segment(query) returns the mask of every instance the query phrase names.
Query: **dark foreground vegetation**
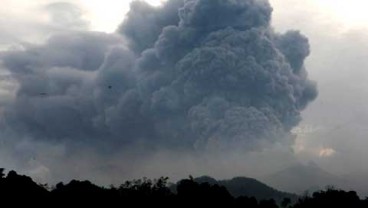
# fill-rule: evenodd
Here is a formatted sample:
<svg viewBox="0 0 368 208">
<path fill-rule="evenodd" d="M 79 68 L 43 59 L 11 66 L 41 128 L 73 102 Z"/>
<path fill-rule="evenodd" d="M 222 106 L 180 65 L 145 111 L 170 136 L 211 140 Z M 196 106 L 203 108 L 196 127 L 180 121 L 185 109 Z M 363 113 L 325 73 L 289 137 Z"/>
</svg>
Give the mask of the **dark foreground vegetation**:
<svg viewBox="0 0 368 208">
<path fill-rule="evenodd" d="M 337 207 L 368 208 L 368 199 L 361 200 L 354 191 L 346 192 L 341 190 L 329 189 L 325 191 L 316 192 L 310 196 L 305 196 L 298 199 L 293 203 L 291 199 L 287 198 L 278 203 L 273 199 L 259 200 L 251 196 L 238 196 L 234 197 L 225 187 L 217 184 L 206 183 L 201 183 L 192 178 L 182 180 L 170 188 L 168 185 L 168 178 L 163 177 L 155 180 L 144 179 L 140 180 L 128 181 L 118 187 L 113 187 L 106 188 L 97 186 L 88 181 L 78 181 L 74 180 L 67 184 L 60 183 L 50 189 L 47 185 L 36 184 L 30 177 L 19 175 L 14 171 L 10 171 L 6 176 L 1 168 L 0 171 L 0 196 L 3 204 L 5 204 L 9 207 L 17 207 L 17 205 L 23 205 L 41 207 L 73 207 L 77 206 L 82 207 L 98 206 L 103 207 L 205 207 L 248 208 L 318 208 Z M 174 191 L 172 187 L 176 187 Z"/>
</svg>

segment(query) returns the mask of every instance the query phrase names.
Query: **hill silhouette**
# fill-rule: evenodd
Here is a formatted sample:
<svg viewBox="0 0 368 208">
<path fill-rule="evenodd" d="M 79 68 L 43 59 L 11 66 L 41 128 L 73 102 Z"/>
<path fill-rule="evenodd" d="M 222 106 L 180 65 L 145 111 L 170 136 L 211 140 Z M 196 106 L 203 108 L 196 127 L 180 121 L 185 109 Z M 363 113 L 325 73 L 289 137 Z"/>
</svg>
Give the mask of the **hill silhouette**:
<svg viewBox="0 0 368 208">
<path fill-rule="evenodd" d="M 317 191 L 331 185 L 338 186 L 344 186 L 346 183 L 346 181 L 339 177 L 327 172 L 319 167 L 318 165 L 312 162 L 307 163 L 309 164 L 301 164 L 299 163 L 284 169 L 268 176 L 263 179 L 266 183 L 283 191 L 291 192 L 293 193 L 302 194 L 307 191 L 312 192 Z"/>
<path fill-rule="evenodd" d="M 236 177 L 232 179 L 228 180 L 217 180 L 208 176 L 203 176 L 195 179 L 194 180 L 199 183 L 203 183 L 216 184 L 223 186 L 230 192 L 232 196 L 236 197 L 245 196 L 250 197 L 254 197 L 258 200 L 264 200 L 273 199 L 277 202 L 281 202 L 284 198 L 288 198 L 292 201 L 296 201 L 298 197 L 296 194 L 293 194 L 279 191 L 257 180 L 252 178 L 242 177 Z"/>
<path fill-rule="evenodd" d="M 169 189 L 168 178 L 162 177 L 158 179 L 152 180 L 145 178 L 126 182 L 118 187 L 111 186 L 109 188 L 97 186 L 89 181 L 81 181 L 73 180 L 66 184 L 60 183 L 51 188 L 45 185 L 35 183 L 30 177 L 23 175 L 19 175 L 14 171 L 10 171 L 5 177 L 4 169 L 0 169 L 0 194 L 2 203 L 10 207 L 26 206 L 45 207 L 55 206 L 60 207 L 90 207 L 99 206 L 106 207 L 218 207 L 239 208 L 243 207 L 252 208 L 306 208 L 345 207 L 364 208 L 368 207 L 368 199 L 361 200 L 353 190 L 348 192 L 341 190 L 329 189 L 325 191 L 316 192 L 311 196 L 304 196 L 293 203 L 291 198 L 285 198 L 281 201 L 277 203 L 274 198 L 264 199 L 260 199 L 243 195 L 240 193 L 255 194 L 266 195 L 275 190 L 253 179 L 239 177 L 230 180 L 218 181 L 210 177 L 206 177 L 183 179 L 177 183 L 174 192 Z M 294 196 L 292 195 L 282 195 L 285 196 Z M 275 197 L 279 197 L 276 193 Z"/>
</svg>

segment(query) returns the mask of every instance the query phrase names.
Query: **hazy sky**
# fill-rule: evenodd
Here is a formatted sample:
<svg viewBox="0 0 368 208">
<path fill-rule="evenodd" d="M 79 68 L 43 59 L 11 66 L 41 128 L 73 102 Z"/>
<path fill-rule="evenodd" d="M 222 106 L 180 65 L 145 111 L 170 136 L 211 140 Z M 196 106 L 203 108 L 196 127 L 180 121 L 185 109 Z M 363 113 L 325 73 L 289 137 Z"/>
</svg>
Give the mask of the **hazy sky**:
<svg viewBox="0 0 368 208">
<path fill-rule="evenodd" d="M 365 152 L 367 128 L 367 92 L 368 88 L 366 84 L 368 78 L 366 70 L 368 66 L 368 61 L 364 58 L 368 51 L 368 28 L 367 24 L 368 16 L 364 11 L 368 8 L 368 2 L 359 0 L 353 1 L 308 1 L 298 2 L 291 0 L 278 1 L 274 0 L 274 24 L 277 29 L 284 30 L 288 28 L 297 28 L 307 35 L 311 44 L 311 54 L 306 64 L 311 77 L 318 82 L 319 96 L 315 102 L 311 104 L 303 114 L 304 120 L 301 126 L 307 134 L 297 141 L 297 152 L 308 154 L 313 154 L 323 157 L 328 156 L 332 158 L 319 160 L 326 167 L 333 168 L 337 171 L 349 172 L 351 167 L 367 169 L 368 165 L 361 159 L 367 156 Z"/>
<path fill-rule="evenodd" d="M 272 25 L 277 32 L 284 32 L 288 30 L 300 30 L 309 40 L 311 48 L 311 54 L 306 60 L 306 67 L 311 79 L 316 81 L 319 93 L 317 99 L 308 106 L 302 113 L 303 121 L 293 130 L 298 136 L 292 148 L 298 159 L 303 162 L 314 161 L 323 168 L 337 175 L 363 175 L 368 172 L 368 165 L 366 149 L 368 145 L 368 82 L 368 24 L 368 2 L 364 0 L 310 0 L 306 1 L 294 0 L 270 0 L 273 10 Z M 72 1 L 36 0 L 2 0 L 2 6 L 0 10 L 0 48 L 4 51 L 14 48 L 22 48 L 29 43 L 44 43 L 48 37 L 56 34 L 74 31 L 97 31 L 112 33 L 118 28 L 129 8 L 130 1 L 106 0 L 76 0 Z M 2 69 L 0 84 L 0 116 L 3 107 L 11 102 L 18 87 L 12 78 L 8 77 L 6 70 Z M 32 145 L 32 150 L 45 150 L 44 156 L 51 155 L 56 158 L 66 153 L 62 144 L 53 145 L 40 143 L 29 144 L 26 139 L 16 146 L 22 151 Z M 47 177 L 48 167 L 43 165 L 38 160 L 30 160 L 28 173 L 40 178 Z M 19 168 L 7 154 L 13 150 L 2 149 L 0 164 L 12 168 Z M 156 156 L 164 161 L 168 162 L 164 152 Z M 151 0 L 152 5 L 160 5 L 160 0 Z M 89 158 L 87 152 L 79 158 Z M 125 40 L 113 40 L 117 43 Z M 103 161 L 103 157 L 94 159 Z M 188 162 L 187 166 L 196 166 Z M 267 157 L 259 159 L 266 161 Z M 87 163 L 85 168 L 90 168 Z M 226 176 L 233 173 L 225 173 Z M 66 161 L 71 162 L 69 157 Z M 130 176 L 135 174 L 126 174 Z"/>
</svg>

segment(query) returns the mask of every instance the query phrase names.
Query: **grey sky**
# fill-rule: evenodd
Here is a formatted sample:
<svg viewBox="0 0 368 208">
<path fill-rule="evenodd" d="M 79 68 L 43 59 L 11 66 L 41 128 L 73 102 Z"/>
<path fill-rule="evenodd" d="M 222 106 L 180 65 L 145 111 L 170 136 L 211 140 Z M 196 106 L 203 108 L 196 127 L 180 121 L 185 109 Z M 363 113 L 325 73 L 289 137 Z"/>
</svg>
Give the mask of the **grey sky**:
<svg viewBox="0 0 368 208">
<path fill-rule="evenodd" d="M 312 52 L 306 63 L 311 77 L 318 82 L 319 97 L 303 114 L 304 121 L 301 123 L 301 127 L 309 127 L 309 133 L 299 139 L 298 143 L 305 147 L 298 147 L 303 156 L 307 155 L 322 164 L 326 168 L 334 172 L 345 173 L 357 168 L 367 170 L 368 164 L 359 159 L 366 157 L 365 148 L 367 141 L 366 137 L 367 129 L 367 96 L 368 88 L 367 84 L 368 75 L 367 70 L 368 62 L 365 57 L 368 52 L 368 27 L 362 23 L 367 17 L 363 14 L 359 14 L 363 9 L 354 10 L 350 9 L 360 7 L 367 8 L 366 4 L 358 5 L 359 1 L 345 3 L 351 7 L 343 10 L 347 14 L 332 14 L 303 5 L 300 1 L 287 0 L 285 1 L 274 1 L 274 21 L 276 29 L 284 30 L 285 25 L 300 29 L 310 40 Z M 333 148 L 336 152 L 329 158 L 315 159 L 319 155 L 317 148 Z M 293 9 L 289 9 L 286 5 L 295 5 Z M 348 22 L 349 18 L 356 22 Z M 348 14 L 353 11 L 358 14 Z M 302 148 L 306 148 L 304 153 Z M 336 4 L 342 3 L 338 1 Z"/>
</svg>

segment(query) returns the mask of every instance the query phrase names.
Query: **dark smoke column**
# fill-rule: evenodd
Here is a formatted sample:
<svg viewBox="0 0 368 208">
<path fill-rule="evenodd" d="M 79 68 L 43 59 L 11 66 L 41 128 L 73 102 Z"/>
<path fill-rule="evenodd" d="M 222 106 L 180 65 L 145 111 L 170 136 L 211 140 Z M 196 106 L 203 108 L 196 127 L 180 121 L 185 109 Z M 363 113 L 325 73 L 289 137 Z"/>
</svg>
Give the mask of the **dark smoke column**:
<svg viewBox="0 0 368 208">
<path fill-rule="evenodd" d="M 143 99 L 142 107 L 152 114 L 156 129 L 160 131 L 160 138 L 170 138 L 175 143 L 188 142 L 198 148 L 209 147 L 213 148 L 236 147 L 246 150 L 256 150 L 266 144 L 292 142 L 290 131 L 301 120 L 300 113 L 318 94 L 314 82 L 309 81 L 304 66 L 304 60 L 309 54 L 308 40 L 297 31 L 292 31 L 282 35 L 276 34 L 270 26 L 270 22 L 272 9 L 267 1 L 259 0 L 187 0 L 179 9 L 179 18 L 177 23 L 162 27 L 162 32 L 154 43 L 145 43 L 132 34 L 132 24 L 138 34 L 145 34 L 134 21 L 148 22 L 149 27 L 165 25 L 158 16 L 168 14 L 168 20 L 176 20 L 172 17 L 172 5 L 179 5 L 178 1 L 171 1 L 154 15 L 157 19 L 147 17 L 147 21 L 142 21 L 142 15 L 135 12 L 140 3 L 134 4 L 128 20 L 120 28 L 121 32 L 129 37 L 134 51 L 141 42 L 154 47 L 144 50 L 137 63 L 138 89 Z M 153 39 L 142 36 L 144 40 Z M 143 22 L 142 28 L 148 28 Z M 156 34 L 155 29 L 149 34 Z"/>
<path fill-rule="evenodd" d="M 293 142 L 290 130 L 301 121 L 300 113 L 317 95 L 316 84 L 309 80 L 303 61 L 309 54 L 308 40 L 297 31 L 291 31 L 284 34 L 276 34 L 270 25 L 272 9 L 266 0 L 170 0 L 160 7 L 153 7 L 142 1 L 133 2 L 128 16 L 116 32 L 126 40 L 121 41 L 117 34 L 96 34 L 92 32 L 76 33 L 54 36 L 42 46 L 30 46 L 21 51 L 12 51 L 2 55 L 4 65 L 12 74 L 19 84 L 19 90 L 13 104 L 6 107 L 4 111 L 4 120 L 8 128 L 20 135 L 47 141 L 68 141 L 68 143 L 87 144 L 97 148 L 103 147 L 122 149 L 137 145 L 145 147 L 153 147 L 220 150 L 237 148 L 242 151 L 255 151 L 276 143 L 288 145 Z"/>
</svg>

